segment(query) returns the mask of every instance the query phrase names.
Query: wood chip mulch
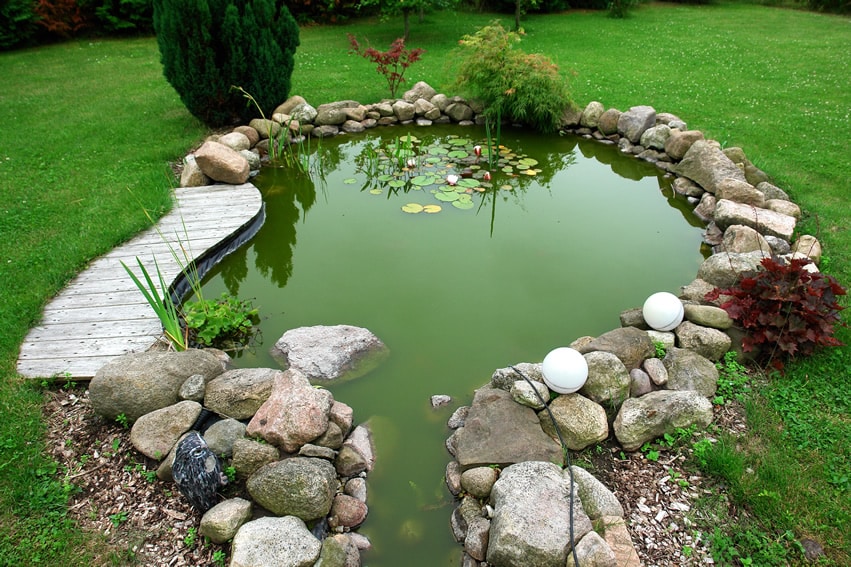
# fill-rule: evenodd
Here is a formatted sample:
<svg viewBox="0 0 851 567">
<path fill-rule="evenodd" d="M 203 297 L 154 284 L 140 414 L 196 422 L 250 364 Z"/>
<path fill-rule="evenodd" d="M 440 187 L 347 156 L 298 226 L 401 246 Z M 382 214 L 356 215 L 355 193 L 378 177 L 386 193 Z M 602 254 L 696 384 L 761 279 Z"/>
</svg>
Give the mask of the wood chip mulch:
<svg viewBox="0 0 851 567">
<path fill-rule="evenodd" d="M 103 548 L 99 555 L 103 565 L 116 565 L 116 557 L 125 559 L 127 564 L 162 567 L 216 565 L 214 555 L 226 558 L 229 548 L 205 542 L 197 532 L 200 518 L 172 487 L 157 480 L 154 473 L 158 464 L 137 452 L 129 442 L 129 430 L 94 415 L 84 387 L 48 391 L 44 411 L 48 428 L 47 447 L 67 481 L 79 488 L 70 500 L 70 516 L 86 531 L 100 534 Z M 614 444 L 582 453 L 591 462 L 591 472 L 615 493 L 624 508 L 627 525 L 642 563 L 648 567 L 675 567 L 713 564 L 707 542 L 692 525 L 696 499 L 715 490 L 705 478 L 685 468 L 685 454 L 661 452 L 657 461 L 648 460 L 643 452 L 624 453 Z M 716 409 L 716 422 L 728 430 L 741 432 L 746 429 L 740 408 L 728 405 Z"/>
</svg>

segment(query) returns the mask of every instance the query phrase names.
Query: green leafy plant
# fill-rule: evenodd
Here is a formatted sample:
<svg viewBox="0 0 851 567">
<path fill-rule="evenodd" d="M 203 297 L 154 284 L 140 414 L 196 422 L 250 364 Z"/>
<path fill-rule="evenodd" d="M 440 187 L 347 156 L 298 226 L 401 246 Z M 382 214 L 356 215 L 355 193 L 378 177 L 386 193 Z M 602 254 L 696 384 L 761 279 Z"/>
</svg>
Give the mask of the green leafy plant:
<svg viewBox="0 0 851 567">
<path fill-rule="evenodd" d="M 405 81 L 404 76 L 407 69 L 420 59 L 425 50 L 421 48 L 409 49 L 405 47 L 405 39 L 401 38 L 394 40 L 389 49 L 382 52 L 370 46 L 362 47 L 353 34 L 347 34 L 351 48 L 350 52 L 361 56 L 376 64 L 376 71 L 386 79 L 390 92 L 391 98 L 395 98 L 400 84 Z"/>
<path fill-rule="evenodd" d="M 197 529 L 194 527 L 189 527 L 186 535 L 183 540 L 185 545 L 188 547 L 192 547 L 195 545 L 197 538 Z"/>
<path fill-rule="evenodd" d="M 717 382 L 717 390 L 712 402 L 718 405 L 723 405 L 733 399 L 742 402 L 746 393 L 750 392 L 751 388 L 749 384 L 750 380 L 748 369 L 737 360 L 737 353 L 734 351 L 728 351 L 724 357 L 724 362 L 716 362 L 716 367 L 719 371 L 719 378 Z"/>
<path fill-rule="evenodd" d="M 225 552 L 221 550 L 215 550 L 212 556 L 212 560 L 214 564 L 218 567 L 224 567 L 226 558 L 227 557 Z"/>
<path fill-rule="evenodd" d="M 528 54 L 515 47 L 521 41 L 521 32 L 509 32 L 496 21 L 471 35 L 466 35 L 461 39 L 456 86 L 484 103 L 485 115 L 493 119 L 507 118 L 524 123 L 542 132 L 552 132 L 558 128 L 564 111 L 573 105 L 565 80 L 560 76 L 558 68 L 549 58 L 538 54 Z"/>
<path fill-rule="evenodd" d="M 247 300 L 241 300 L 224 292 L 218 299 L 211 299 L 189 302 L 183 306 L 183 316 L 186 326 L 189 342 L 200 346 L 232 349 L 236 345 L 246 345 L 256 333 L 260 320 L 258 310 Z"/>
<path fill-rule="evenodd" d="M 128 512 L 124 511 L 121 511 L 116 513 L 108 515 L 113 526 L 117 528 L 123 523 L 127 521 L 128 517 Z"/>
<path fill-rule="evenodd" d="M 187 340 L 181 325 L 181 321 L 177 307 L 172 299 L 156 260 L 154 262 L 159 282 L 159 291 L 141 260 L 136 256 L 138 266 L 144 278 L 144 284 L 139 278 L 122 260 L 121 264 L 159 319 L 163 327 L 164 333 L 176 350 L 181 351 L 187 349 Z"/>
<path fill-rule="evenodd" d="M 126 415 L 127 414 L 121 413 L 116 416 L 115 421 L 124 428 L 127 429 L 129 426 L 129 421 Z"/>
<path fill-rule="evenodd" d="M 667 350 L 664 342 L 658 341 L 654 341 L 653 344 L 655 352 L 655 358 L 663 359 L 666 355 Z"/>
<path fill-rule="evenodd" d="M 810 260 L 796 258 L 789 260 L 772 256 L 761 261 L 762 269 L 742 274 L 736 285 L 723 289 L 715 288 L 704 296 L 710 301 L 715 301 L 724 296 L 730 296 L 719 305 L 725 309 L 732 319 L 746 331 L 742 347 L 745 352 L 757 351 L 758 358 L 782 367 L 782 357 L 811 354 L 818 346 L 842 346 L 841 342 L 834 337 L 835 326 L 843 324 L 839 314 L 844 307 L 837 302 L 837 296 L 846 294 L 846 290 L 831 276 L 807 270 Z"/>
</svg>

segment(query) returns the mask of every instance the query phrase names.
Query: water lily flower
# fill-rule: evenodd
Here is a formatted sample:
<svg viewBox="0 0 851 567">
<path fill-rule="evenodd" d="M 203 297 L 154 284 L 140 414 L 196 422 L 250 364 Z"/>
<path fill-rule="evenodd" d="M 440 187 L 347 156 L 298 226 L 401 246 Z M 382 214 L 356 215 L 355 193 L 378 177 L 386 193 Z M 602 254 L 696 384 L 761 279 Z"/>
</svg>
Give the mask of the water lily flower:
<svg viewBox="0 0 851 567">
<path fill-rule="evenodd" d="M 486 181 L 490 181 L 491 179 L 491 174 L 489 171 L 485 171 L 483 175 L 483 180 Z"/>
<path fill-rule="evenodd" d="M 409 158 L 406 163 L 407 167 L 411 168 L 415 168 L 417 164 L 417 160 L 414 158 Z"/>
<path fill-rule="evenodd" d="M 474 153 L 475 154 L 477 158 L 481 156 L 482 152 L 482 149 L 480 145 L 476 145 L 473 149 Z"/>
<path fill-rule="evenodd" d="M 456 185 L 459 179 L 459 176 L 454 174 L 450 174 L 446 176 L 446 180 L 448 184 L 448 185 L 452 186 Z"/>
</svg>

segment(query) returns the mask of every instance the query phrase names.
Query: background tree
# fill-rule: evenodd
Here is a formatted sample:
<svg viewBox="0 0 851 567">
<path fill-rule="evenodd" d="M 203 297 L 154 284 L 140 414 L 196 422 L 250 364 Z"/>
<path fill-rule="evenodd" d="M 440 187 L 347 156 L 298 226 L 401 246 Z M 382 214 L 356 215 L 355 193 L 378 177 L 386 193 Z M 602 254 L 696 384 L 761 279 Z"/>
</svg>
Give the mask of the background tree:
<svg viewBox="0 0 851 567">
<path fill-rule="evenodd" d="M 427 11 L 452 9 L 457 6 L 459 0 L 361 0 L 359 6 L 361 10 L 377 8 L 381 18 L 384 19 L 395 16 L 402 15 L 404 28 L 403 39 L 407 41 L 409 38 L 409 18 L 412 13 L 416 13 L 420 14 L 420 21 L 422 21 L 423 13 Z"/>
<path fill-rule="evenodd" d="M 166 79 L 176 90 L 187 109 L 206 124 L 215 127 L 246 121 L 259 115 L 259 110 L 233 87 L 239 86 L 254 97 L 263 113 L 269 115 L 289 94 L 295 51 L 299 43 L 298 26 L 285 5 L 276 6 L 275 0 L 154 0 L 154 24 Z"/>
</svg>

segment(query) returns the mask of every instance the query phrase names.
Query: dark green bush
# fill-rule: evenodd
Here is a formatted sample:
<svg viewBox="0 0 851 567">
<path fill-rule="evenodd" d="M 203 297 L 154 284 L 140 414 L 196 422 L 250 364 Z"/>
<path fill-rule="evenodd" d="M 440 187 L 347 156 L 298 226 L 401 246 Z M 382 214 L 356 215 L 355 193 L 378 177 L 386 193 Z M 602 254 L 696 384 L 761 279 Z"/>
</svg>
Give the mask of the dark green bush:
<svg viewBox="0 0 851 567">
<path fill-rule="evenodd" d="M 810 9 L 815 11 L 837 13 L 846 14 L 851 13 L 851 0 L 798 0 Z"/>
<path fill-rule="evenodd" d="M 253 96 L 263 113 L 268 115 L 288 97 L 295 51 L 299 43 L 298 26 L 286 6 L 275 7 L 275 0 L 154 0 L 154 23 L 165 76 L 190 112 L 206 124 L 215 127 L 246 121 L 259 115 L 258 109 L 233 87 L 240 87 Z"/>
<path fill-rule="evenodd" d="M 33 0 L 9 0 L 0 3 L 0 50 L 4 50 L 29 45 L 36 31 L 36 17 Z"/>
<path fill-rule="evenodd" d="M 98 33 L 111 35 L 133 33 L 149 33 L 153 31 L 153 0 L 80 0 L 80 5 L 85 7 L 91 14 Z"/>
</svg>

